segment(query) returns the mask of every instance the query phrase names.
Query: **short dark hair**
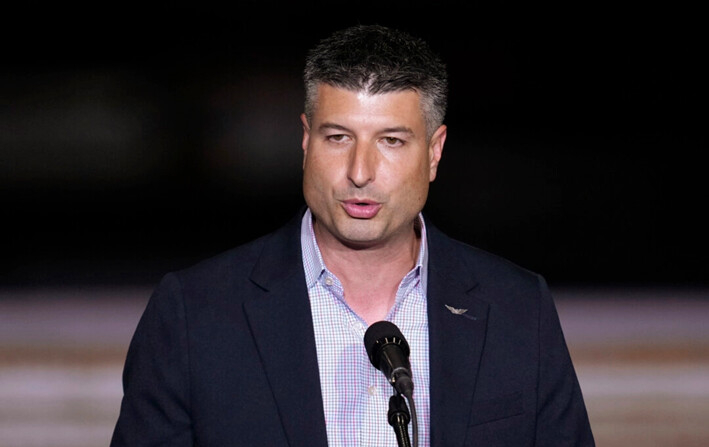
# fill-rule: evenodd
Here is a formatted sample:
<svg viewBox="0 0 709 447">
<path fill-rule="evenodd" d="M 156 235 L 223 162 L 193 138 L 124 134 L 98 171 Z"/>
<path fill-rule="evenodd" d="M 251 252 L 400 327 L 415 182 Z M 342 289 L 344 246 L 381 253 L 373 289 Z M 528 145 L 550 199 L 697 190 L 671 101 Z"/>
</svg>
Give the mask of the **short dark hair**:
<svg viewBox="0 0 709 447">
<path fill-rule="evenodd" d="M 426 123 L 428 138 L 443 123 L 447 105 L 447 74 L 445 66 L 425 41 L 401 31 L 378 25 L 357 25 L 336 32 L 329 37 L 322 40 L 307 55 L 304 72 L 305 94 L 305 116 L 310 123 L 317 98 L 318 85 L 322 83 L 354 91 L 364 91 L 371 94 L 408 90 L 415 90 L 420 94 L 422 109 Z"/>
</svg>

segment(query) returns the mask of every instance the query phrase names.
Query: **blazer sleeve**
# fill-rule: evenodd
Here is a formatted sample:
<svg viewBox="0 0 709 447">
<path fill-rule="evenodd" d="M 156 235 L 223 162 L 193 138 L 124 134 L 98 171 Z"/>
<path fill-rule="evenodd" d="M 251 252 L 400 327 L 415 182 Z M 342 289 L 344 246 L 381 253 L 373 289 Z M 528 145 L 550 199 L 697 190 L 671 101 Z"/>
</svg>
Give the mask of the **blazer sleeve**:
<svg viewBox="0 0 709 447">
<path fill-rule="evenodd" d="M 539 363 L 537 409 L 536 446 L 541 447 L 560 446 L 569 447 L 573 446 L 586 447 L 595 445 L 583 397 L 564 337 L 557 312 L 547 285 L 543 278 L 539 277 L 542 296 L 540 301 L 539 324 Z"/>
<path fill-rule="evenodd" d="M 168 274 L 162 280 L 152 295 L 140 320 L 130 344 L 123 373 L 123 384 L 124 394 L 119 415 L 111 442 L 111 447 L 165 446 L 180 447 L 194 445 L 191 426 L 189 394 L 189 356 L 187 338 L 187 325 L 180 284 L 176 276 Z"/>
</svg>

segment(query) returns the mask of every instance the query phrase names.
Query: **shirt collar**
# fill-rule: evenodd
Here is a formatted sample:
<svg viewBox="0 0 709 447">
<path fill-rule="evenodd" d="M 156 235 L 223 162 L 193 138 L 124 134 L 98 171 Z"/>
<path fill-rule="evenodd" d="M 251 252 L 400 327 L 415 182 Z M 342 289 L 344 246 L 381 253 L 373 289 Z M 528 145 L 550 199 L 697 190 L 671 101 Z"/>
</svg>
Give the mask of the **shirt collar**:
<svg viewBox="0 0 709 447">
<path fill-rule="evenodd" d="M 303 216 L 301 224 L 301 243 L 303 262 L 306 282 L 308 289 L 312 288 L 327 270 L 325 265 L 314 234 L 312 214 L 308 208 Z M 420 230 L 420 246 L 416 264 L 406 277 L 413 275 L 412 278 L 420 278 L 422 289 L 424 293 L 427 289 L 427 276 L 428 254 L 425 222 L 421 213 L 418 213 L 416 225 L 418 230 Z"/>
</svg>

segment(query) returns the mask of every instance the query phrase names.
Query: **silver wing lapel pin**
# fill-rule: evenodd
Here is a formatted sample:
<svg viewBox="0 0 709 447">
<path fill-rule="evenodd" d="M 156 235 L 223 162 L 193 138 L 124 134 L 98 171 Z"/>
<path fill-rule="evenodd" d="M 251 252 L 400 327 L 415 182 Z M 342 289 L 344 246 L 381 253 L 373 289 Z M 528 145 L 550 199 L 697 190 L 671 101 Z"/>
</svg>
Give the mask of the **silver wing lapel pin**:
<svg viewBox="0 0 709 447">
<path fill-rule="evenodd" d="M 469 310 L 468 309 L 458 308 L 456 308 L 446 304 L 445 307 L 454 315 L 459 315 L 474 321 L 478 319 L 477 317 L 471 314 L 467 314 L 465 313 Z"/>
<path fill-rule="evenodd" d="M 456 315 L 461 315 L 468 311 L 468 309 L 465 309 L 455 308 L 446 304 L 445 307 L 452 313 Z"/>
</svg>

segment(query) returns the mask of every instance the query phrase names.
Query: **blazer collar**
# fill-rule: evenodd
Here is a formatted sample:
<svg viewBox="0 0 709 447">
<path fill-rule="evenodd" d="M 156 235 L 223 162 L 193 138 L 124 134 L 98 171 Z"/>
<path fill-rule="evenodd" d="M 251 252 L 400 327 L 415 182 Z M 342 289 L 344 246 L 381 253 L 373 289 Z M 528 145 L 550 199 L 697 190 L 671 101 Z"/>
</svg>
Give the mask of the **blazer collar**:
<svg viewBox="0 0 709 447">
<path fill-rule="evenodd" d="M 427 221 L 429 245 L 429 278 L 427 294 L 428 305 L 430 365 L 431 445 L 459 446 L 463 445 L 472 403 L 479 364 L 485 340 L 489 305 L 475 296 L 478 283 L 475 279 L 473 269 L 465 263 L 466 256 L 460 243 L 452 241 Z"/>
<path fill-rule="evenodd" d="M 303 272 L 300 244 L 300 220 L 303 213 L 299 213 L 294 219 L 281 229 L 267 237 L 250 278 L 259 288 L 259 293 L 244 303 L 244 309 L 281 417 L 281 421 L 291 446 L 305 446 L 328 447 L 314 336 L 308 294 Z"/>
</svg>

